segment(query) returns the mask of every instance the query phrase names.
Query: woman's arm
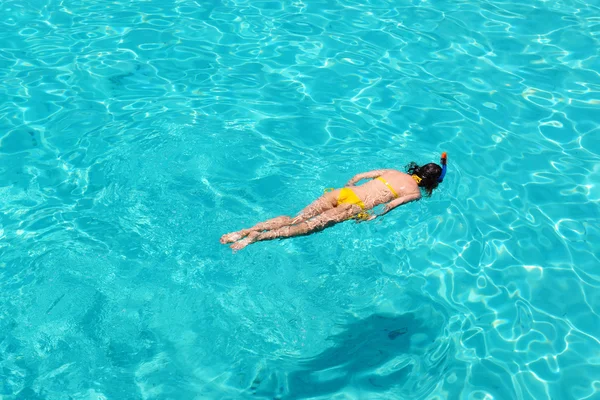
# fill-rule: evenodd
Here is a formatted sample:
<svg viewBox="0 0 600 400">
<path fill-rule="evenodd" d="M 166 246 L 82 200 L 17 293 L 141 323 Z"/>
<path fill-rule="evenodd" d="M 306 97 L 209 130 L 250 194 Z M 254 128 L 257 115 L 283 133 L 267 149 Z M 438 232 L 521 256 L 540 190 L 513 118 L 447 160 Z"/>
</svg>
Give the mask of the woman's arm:
<svg viewBox="0 0 600 400">
<path fill-rule="evenodd" d="M 359 174 L 358 174 L 351 179 L 346 185 L 347 186 L 354 186 L 355 183 L 363 179 L 371 179 L 376 178 L 380 176 L 388 170 L 384 169 L 380 169 L 382 170 L 376 170 Z"/>
<path fill-rule="evenodd" d="M 390 202 L 385 206 L 383 211 L 379 215 L 375 215 L 371 216 L 368 220 L 374 219 L 378 216 L 382 216 L 398 206 L 421 198 L 421 193 L 414 193 L 412 194 L 406 195 L 395 199 Z"/>
</svg>

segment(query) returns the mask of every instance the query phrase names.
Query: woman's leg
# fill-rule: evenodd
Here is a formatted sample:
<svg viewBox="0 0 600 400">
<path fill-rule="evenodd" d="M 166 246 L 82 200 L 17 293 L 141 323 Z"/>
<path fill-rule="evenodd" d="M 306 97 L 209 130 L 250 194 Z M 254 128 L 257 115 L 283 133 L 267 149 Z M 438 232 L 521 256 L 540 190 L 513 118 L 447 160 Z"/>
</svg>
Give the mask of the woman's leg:
<svg viewBox="0 0 600 400">
<path fill-rule="evenodd" d="M 337 202 L 338 196 L 339 198 L 340 189 L 337 189 L 326 193 L 321 196 L 306 207 L 300 212 L 297 215 L 292 221 L 292 224 L 297 224 L 308 220 L 327 211 L 335 208 L 338 206 Z"/>
<path fill-rule="evenodd" d="M 219 241 L 224 244 L 237 241 L 254 231 L 258 232 L 274 230 L 287 226 L 299 223 L 318 215 L 325 211 L 336 207 L 339 190 L 334 190 L 323 195 L 301 211 L 294 219 L 287 216 L 281 216 L 257 224 L 250 228 L 223 235 Z"/>
<path fill-rule="evenodd" d="M 322 214 L 318 215 L 313 218 L 294 225 L 285 226 L 278 229 L 265 232 L 252 232 L 244 239 L 231 245 L 231 249 L 239 250 L 254 242 L 261 241 L 305 235 L 317 231 L 321 230 L 332 224 L 344 221 L 361 212 L 361 208 L 356 205 L 345 204 L 326 211 Z"/>
<path fill-rule="evenodd" d="M 292 218 L 288 216 L 281 216 L 262 222 L 261 222 L 250 228 L 226 234 L 221 237 L 220 242 L 223 244 L 234 242 L 246 236 L 250 233 L 254 231 L 260 231 L 276 229 L 288 225 L 292 223 Z"/>
</svg>

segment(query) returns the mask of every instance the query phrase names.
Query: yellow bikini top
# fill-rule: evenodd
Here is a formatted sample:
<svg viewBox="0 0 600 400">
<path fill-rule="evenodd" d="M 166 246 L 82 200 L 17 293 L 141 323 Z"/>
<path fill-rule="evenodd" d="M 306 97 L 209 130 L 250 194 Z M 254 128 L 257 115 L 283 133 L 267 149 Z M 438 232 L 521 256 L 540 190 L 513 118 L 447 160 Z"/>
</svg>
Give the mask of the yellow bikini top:
<svg viewBox="0 0 600 400">
<path fill-rule="evenodd" d="M 398 196 L 397 192 L 392 188 L 392 187 L 385 179 L 381 177 L 379 177 L 375 178 L 385 184 L 394 196 L 396 199 Z"/>
<path fill-rule="evenodd" d="M 422 180 L 423 179 L 417 176 L 418 175 L 413 174 L 412 177 L 415 181 L 417 184 L 421 184 L 420 183 Z"/>
</svg>

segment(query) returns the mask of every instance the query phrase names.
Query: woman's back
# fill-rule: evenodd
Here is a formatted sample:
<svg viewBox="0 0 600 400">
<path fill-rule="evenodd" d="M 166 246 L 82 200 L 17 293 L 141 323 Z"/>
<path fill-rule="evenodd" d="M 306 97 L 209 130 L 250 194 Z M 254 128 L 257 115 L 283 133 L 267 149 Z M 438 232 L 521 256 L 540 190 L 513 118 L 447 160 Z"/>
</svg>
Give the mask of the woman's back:
<svg viewBox="0 0 600 400">
<path fill-rule="evenodd" d="M 415 193 L 420 193 L 418 185 L 411 175 L 395 170 L 390 169 L 383 172 L 379 177 L 383 179 L 372 179 L 359 186 L 353 186 L 352 189 L 356 194 L 364 203 L 367 208 L 372 208 L 380 204 L 386 203 L 397 197 L 400 197 Z M 388 182 L 389 188 L 383 181 Z"/>
</svg>

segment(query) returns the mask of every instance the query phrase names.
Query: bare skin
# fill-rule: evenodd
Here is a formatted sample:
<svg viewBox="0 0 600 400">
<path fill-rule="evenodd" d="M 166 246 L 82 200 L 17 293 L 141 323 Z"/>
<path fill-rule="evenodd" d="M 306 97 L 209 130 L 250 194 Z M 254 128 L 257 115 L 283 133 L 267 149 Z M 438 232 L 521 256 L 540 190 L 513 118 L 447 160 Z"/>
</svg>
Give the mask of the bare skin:
<svg viewBox="0 0 600 400">
<path fill-rule="evenodd" d="M 381 204 L 386 204 L 381 216 L 398 206 L 421 198 L 419 187 L 410 175 L 396 170 L 388 169 L 367 172 L 356 175 L 346 184 L 362 201 L 365 206 L 365 210 L 357 205 L 344 203 L 338 204 L 339 189 L 326 193 L 305 208 L 294 218 L 287 216 L 281 216 L 257 224 L 250 228 L 223 235 L 219 241 L 224 244 L 233 243 L 230 247 L 235 250 L 239 250 L 254 242 L 305 235 L 321 230 L 329 226 L 349 219 L 366 210 L 370 210 Z M 378 177 L 383 177 L 398 195 L 397 198 L 392 192 Z M 361 185 L 355 187 L 355 184 L 364 179 L 371 179 Z M 372 220 L 378 216 L 373 214 L 366 220 Z"/>
</svg>

